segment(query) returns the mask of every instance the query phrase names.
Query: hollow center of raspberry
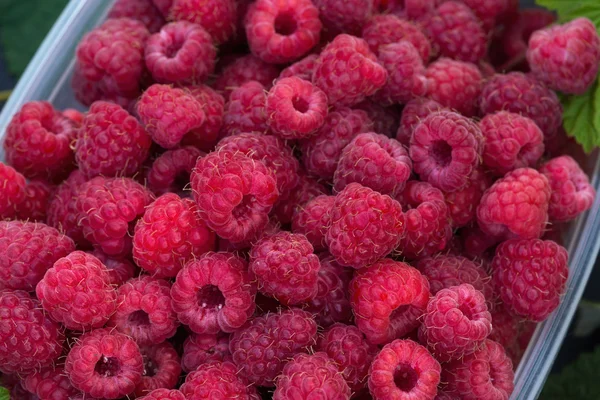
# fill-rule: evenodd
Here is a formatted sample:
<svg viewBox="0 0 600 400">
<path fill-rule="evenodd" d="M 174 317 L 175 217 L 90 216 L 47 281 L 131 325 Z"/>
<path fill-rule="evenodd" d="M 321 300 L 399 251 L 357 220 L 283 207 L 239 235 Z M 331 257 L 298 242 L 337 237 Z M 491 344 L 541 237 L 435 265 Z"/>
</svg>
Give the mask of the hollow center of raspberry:
<svg viewBox="0 0 600 400">
<path fill-rule="evenodd" d="M 295 110 L 301 113 L 305 113 L 308 111 L 309 107 L 309 103 L 303 98 L 296 96 L 292 99 L 292 103 Z"/>
<path fill-rule="evenodd" d="M 239 204 L 232 210 L 232 214 L 234 218 L 238 219 L 246 217 L 251 214 L 250 210 L 251 212 L 253 201 L 253 197 L 251 196 L 244 196 Z"/>
<path fill-rule="evenodd" d="M 118 375 L 120 372 L 120 364 L 119 360 L 115 357 L 108 357 L 104 356 L 95 364 L 95 372 L 105 377 L 110 377 Z"/>
<path fill-rule="evenodd" d="M 145 376 L 152 377 L 156 375 L 158 371 L 158 366 L 154 361 L 153 359 L 144 357 L 144 370 L 143 375 Z"/>
<path fill-rule="evenodd" d="M 465 303 L 461 304 L 460 304 L 458 308 L 463 314 L 466 317 L 470 320 L 474 319 L 473 318 L 473 306 L 469 304 L 463 304 Z"/>
<path fill-rule="evenodd" d="M 128 320 L 129 324 L 137 326 L 148 325 L 150 324 L 149 316 L 145 311 L 141 310 L 137 310 L 129 315 Z"/>
<path fill-rule="evenodd" d="M 399 318 L 401 318 L 404 313 L 408 310 L 410 306 L 408 305 L 404 305 L 400 306 L 394 310 L 392 312 L 390 315 L 390 319 L 391 323 L 393 323 Z"/>
<path fill-rule="evenodd" d="M 274 24 L 276 33 L 280 35 L 287 36 L 293 34 L 297 29 L 297 24 L 296 20 L 292 14 L 288 13 L 281 13 L 277 15 Z"/>
<path fill-rule="evenodd" d="M 418 380 L 418 375 L 416 371 L 408 364 L 399 364 L 396 368 L 394 372 L 394 382 L 397 387 L 401 390 L 405 392 L 409 392 L 415 387 Z"/>
<path fill-rule="evenodd" d="M 174 58 L 182 47 L 182 43 L 176 41 L 172 43 L 165 49 L 165 56 L 168 58 Z"/>
<path fill-rule="evenodd" d="M 430 150 L 430 155 L 437 164 L 442 167 L 445 167 L 449 165 L 452 159 L 452 148 L 446 141 L 442 140 L 437 140 L 432 143 Z"/>
<path fill-rule="evenodd" d="M 202 308 L 215 309 L 221 309 L 224 305 L 225 299 L 220 290 L 215 285 L 209 285 L 202 288 L 198 291 L 197 297 L 198 303 Z"/>
</svg>

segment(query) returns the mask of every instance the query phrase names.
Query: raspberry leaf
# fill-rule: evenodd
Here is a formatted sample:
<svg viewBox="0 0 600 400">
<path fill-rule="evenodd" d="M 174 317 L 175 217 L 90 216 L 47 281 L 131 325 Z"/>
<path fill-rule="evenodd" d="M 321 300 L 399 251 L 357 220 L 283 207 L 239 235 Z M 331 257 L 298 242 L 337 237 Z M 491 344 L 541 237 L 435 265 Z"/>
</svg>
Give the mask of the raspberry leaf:
<svg viewBox="0 0 600 400">
<path fill-rule="evenodd" d="M 544 7 L 556 12 L 560 22 L 566 22 L 579 17 L 587 17 L 600 29 L 600 2 L 592 1 L 553 0 L 536 0 L 536 4 Z"/>
<path fill-rule="evenodd" d="M 600 385 L 598 385 L 597 371 L 600 369 L 600 346 L 597 346 L 593 352 L 583 354 L 574 362 L 566 367 L 558 374 L 554 374 L 549 377 L 539 398 L 541 400 L 562 400 L 566 399 L 593 400 L 600 398 Z"/>
<path fill-rule="evenodd" d="M 0 400 L 10 400 L 10 394 L 8 390 L 9 389 L 3 388 L 5 387 L 0 387 Z"/>
<path fill-rule="evenodd" d="M 575 138 L 578 143 L 581 144 L 584 149 L 588 153 L 596 147 L 600 147 L 600 88 L 597 81 L 585 94 L 577 96 L 561 96 L 561 100 L 564 109 L 563 120 L 563 125 L 568 135 Z"/>
</svg>

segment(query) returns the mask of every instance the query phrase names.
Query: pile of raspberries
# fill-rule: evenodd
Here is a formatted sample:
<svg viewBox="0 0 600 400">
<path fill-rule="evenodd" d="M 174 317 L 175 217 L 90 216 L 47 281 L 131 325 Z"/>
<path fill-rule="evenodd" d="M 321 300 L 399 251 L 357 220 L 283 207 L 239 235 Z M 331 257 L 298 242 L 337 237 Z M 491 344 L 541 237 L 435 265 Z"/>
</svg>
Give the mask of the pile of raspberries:
<svg viewBox="0 0 600 400">
<path fill-rule="evenodd" d="M 46 101 L 28 101 L 14 116 L 3 138 L 5 161 L 0 167 L 0 385 L 10 389 L 14 399 L 67 400 L 119 399 L 172 400 L 228 399 L 321 400 L 387 400 L 508 399 L 514 388 L 514 372 L 536 327 L 558 307 L 568 278 L 568 254 L 561 242 L 568 223 L 593 205 L 596 193 L 586 174 L 585 156 L 562 128 L 562 108 L 556 93 L 581 94 L 595 81 L 600 61 L 600 37 L 587 18 L 556 25 L 551 12 L 522 9 L 511 0 L 118 0 L 103 24 L 90 31 L 77 46 L 72 84 L 75 97 L 87 110 L 58 110 Z"/>
</svg>

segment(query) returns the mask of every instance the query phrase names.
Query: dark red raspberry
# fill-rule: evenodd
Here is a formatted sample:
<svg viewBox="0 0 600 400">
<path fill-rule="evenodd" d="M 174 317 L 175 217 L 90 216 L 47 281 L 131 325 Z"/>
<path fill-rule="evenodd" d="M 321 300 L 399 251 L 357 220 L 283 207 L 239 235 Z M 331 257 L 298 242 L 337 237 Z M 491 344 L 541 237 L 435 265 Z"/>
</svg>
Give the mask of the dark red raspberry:
<svg viewBox="0 0 600 400">
<path fill-rule="evenodd" d="M 169 150 L 160 155 L 153 163 L 147 175 L 147 184 L 149 189 L 157 195 L 173 192 L 178 193 L 183 192 L 184 188 L 189 185 L 191 172 L 196 164 L 197 159 L 205 154 L 194 147 L 190 146 L 186 146 L 177 149 Z"/>
<path fill-rule="evenodd" d="M 267 90 L 272 86 L 273 82 L 279 75 L 280 71 L 276 66 L 267 63 L 252 55 L 247 55 L 238 58 L 224 68 L 220 73 L 215 82 L 214 87 L 217 91 L 221 92 L 226 100 L 229 99 L 231 91 L 249 81 L 256 81 L 263 85 Z"/>
<path fill-rule="evenodd" d="M 86 182 L 85 176 L 78 169 L 70 174 L 68 178 L 59 185 L 51 197 L 48 204 L 47 211 L 47 224 L 57 229 L 73 239 L 77 245 L 85 247 L 87 241 L 84 239 L 83 230 L 79 223 L 79 215 L 76 206 L 79 187 Z M 0 173 L 2 167 L 0 162 Z M 14 182 L 19 182 L 15 178 Z"/>
<path fill-rule="evenodd" d="M 159 31 L 165 22 L 163 15 L 151 0 L 117 0 L 112 7 L 108 15 L 108 18 L 131 18 L 139 21 L 145 25 L 149 32 L 153 33 Z"/>
<path fill-rule="evenodd" d="M 292 232 L 305 235 L 307 240 L 311 243 L 315 251 L 321 251 L 327 249 L 327 245 L 325 241 L 325 236 L 329 227 L 329 220 L 331 210 L 335 201 L 335 196 L 321 195 L 309 201 L 304 205 L 296 209 L 292 221 Z"/>
<path fill-rule="evenodd" d="M 354 110 L 361 110 L 366 112 L 373 125 L 373 129 L 369 129 L 369 131 L 374 131 L 378 133 L 384 134 L 389 137 L 394 137 L 399 125 L 400 114 L 397 108 L 393 107 L 383 107 L 378 103 L 368 99 L 354 106 Z"/>
<path fill-rule="evenodd" d="M 306 175 L 306 174 L 302 172 L 298 174 L 300 178 L 296 188 L 290 192 L 284 194 L 274 206 L 272 214 L 279 223 L 286 224 L 291 223 L 293 215 L 296 209 L 304 205 L 311 199 L 320 195 L 324 195 L 329 194 L 329 190 L 324 186 Z"/>
<path fill-rule="evenodd" d="M 526 167 L 534 167 L 544 152 L 544 135 L 537 125 L 529 118 L 509 112 L 502 111 L 494 114 L 489 114 L 482 119 L 479 124 L 485 140 L 484 150 L 482 156 L 482 162 L 487 168 L 496 174 L 501 176 L 514 169 Z"/>
<path fill-rule="evenodd" d="M 43 367 L 50 364 L 61 355 L 64 339 L 60 325 L 53 321 L 43 312 L 38 301 L 24 291 L 1 290 L 0 295 L 0 324 L 2 328 L 0 332 L 0 371 L 5 374 L 26 372 Z"/>
<path fill-rule="evenodd" d="M 16 289 L 28 291 L 33 291 L 46 272 L 59 259 L 66 256 L 75 250 L 75 243 L 68 237 L 63 235 L 57 230 L 42 223 L 15 221 L 0 221 L 0 264 L 0 289 Z"/>
<path fill-rule="evenodd" d="M 268 133 L 267 116 L 265 108 L 266 100 L 266 94 L 264 86 L 260 83 L 256 81 L 249 81 L 234 89 L 229 96 L 229 100 L 225 107 L 223 128 L 225 136 L 235 135 L 240 133 L 249 132 Z"/>
<path fill-rule="evenodd" d="M 595 189 L 590 185 L 589 178 L 574 159 L 566 155 L 551 159 L 538 170 L 547 177 L 552 191 L 548 211 L 549 219 L 555 221 L 568 221 L 577 217 L 578 215 L 591 208 L 596 195 Z"/>
<path fill-rule="evenodd" d="M 182 143 L 185 145 L 191 145 L 207 152 L 212 150 L 222 134 L 221 130 L 223 123 L 225 103 L 225 99 L 221 95 L 211 88 L 205 85 L 197 85 L 186 88 L 195 99 L 199 102 L 206 117 L 205 121 L 200 128 L 194 129 L 184 136 Z"/>
<path fill-rule="evenodd" d="M 112 178 L 96 177 L 81 185 L 77 190 L 75 207 L 78 212 L 78 224 L 82 227 L 85 238 L 109 256 L 124 256 L 130 254 L 132 247 L 132 241 L 133 229 L 137 220 L 144 214 L 146 208 L 153 200 L 152 195 L 146 188 L 129 178 Z"/>
<path fill-rule="evenodd" d="M 23 387 L 29 392 L 35 395 L 41 400 L 48 400 L 71 399 L 82 393 L 72 385 L 64 370 L 64 365 L 52 365 L 29 373 L 22 381 Z"/>
<path fill-rule="evenodd" d="M 184 20 L 200 25 L 211 35 L 213 40 L 217 45 L 225 42 L 235 34 L 236 21 L 237 17 L 236 12 L 236 4 L 234 0 L 173 0 L 168 15 L 169 20 L 179 21 Z"/>
<path fill-rule="evenodd" d="M 448 207 L 448 211 L 451 219 L 451 224 L 453 228 L 458 228 L 466 226 L 470 223 L 475 220 L 476 214 L 476 210 L 485 191 L 491 184 L 491 178 L 485 174 L 482 168 L 478 168 L 471 173 L 467 186 L 460 190 L 452 192 L 444 192 L 445 201 Z"/>
<path fill-rule="evenodd" d="M 279 76 L 280 79 L 294 76 L 301 79 L 311 81 L 313 73 L 316 66 L 316 62 L 318 58 L 318 54 L 311 54 L 294 63 L 288 67 L 282 70 Z"/>
<path fill-rule="evenodd" d="M 496 305 L 491 312 L 492 320 L 492 331 L 488 338 L 500 344 L 507 350 L 515 346 L 517 342 L 519 330 L 518 318 L 511 314 L 504 304 L 501 303 Z"/>
<path fill-rule="evenodd" d="M 188 326 L 195 333 L 201 334 L 205 333 L 230 332 L 240 328 L 254 312 L 255 306 L 254 297 L 256 293 L 256 284 L 248 271 L 246 262 L 232 253 L 219 253 L 209 252 L 187 263 L 178 274 L 171 290 L 172 306 L 180 322 Z"/>
<path fill-rule="evenodd" d="M 240 374 L 236 365 L 230 362 L 211 361 L 211 362 L 201 365 L 198 369 L 187 375 L 185 382 L 182 384 L 180 389 L 186 399 L 208 399 L 212 397 L 226 399 L 257 400 L 261 400 L 258 395 L 254 386 L 248 384 L 244 376 Z"/>
<path fill-rule="evenodd" d="M 7 163 L 28 178 L 41 178 L 55 180 L 60 180 L 73 169 L 74 161 L 73 152 L 70 146 L 76 135 L 76 124 L 53 108 L 50 103 L 43 101 L 33 101 L 24 104 L 19 111 L 12 118 L 6 130 L 6 136 L 3 144 Z"/>
<path fill-rule="evenodd" d="M 441 366 L 424 347 L 411 340 L 396 340 L 386 345 L 376 357 L 371 366 L 369 372 L 368 387 L 374 400 L 401 399 L 433 399 L 437 392 L 437 387 L 440 381 Z"/>
<path fill-rule="evenodd" d="M 143 357 L 137 344 L 126 335 L 106 329 L 96 329 L 81 336 L 68 353 L 65 364 L 65 371 L 71 382 L 75 387 L 92 397 L 116 399 L 134 392 L 137 384 L 141 381 L 144 368 Z"/>
<path fill-rule="evenodd" d="M 499 239 L 520 238 L 527 239 L 540 238 L 548 221 L 548 207 L 551 196 L 551 190 L 548 179 L 537 171 L 530 168 L 520 168 L 508 173 L 502 178 L 498 180 L 485 192 L 477 209 L 477 220 L 482 231 Z"/>
<path fill-rule="evenodd" d="M 229 348 L 229 336 L 220 334 L 192 334 L 185 340 L 183 347 L 183 352 L 181 364 L 185 372 L 192 372 L 202 365 L 212 361 L 230 361 L 232 360 Z"/>
<path fill-rule="evenodd" d="M 512 239 L 500 244 L 497 249 L 492 264 L 494 283 L 504 304 L 514 313 L 529 320 L 537 322 L 544 320 L 559 304 L 560 298 L 564 291 L 568 275 L 568 255 L 565 248 L 552 241 L 535 239 Z"/>
<path fill-rule="evenodd" d="M 240 153 L 224 150 L 220 150 L 199 159 L 191 176 L 191 182 L 194 198 L 197 204 L 201 218 L 222 238 L 235 242 L 241 242 L 255 237 L 257 233 L 263 230 L 268 221 L 268 215 L 278 198 L 277 182 L 274 172 L 263 163 L 252 159 Z"/>
<path fill-rule="evenodd" d="M 463 358 L 444 365 L 441 381 L 445 383 L 444 390 L 447 394 L 464 399 L 509 399 L 514 389 L 513 379 L 514 375 L 512 362 L 501 345 L 491 340 L 486 340 L 483 345 L 474 353 Z"/>
<path fill-rule="evenodd" d="M 373 95 L 376 91 L 384 86 L 387 80 L 387 70 L 378 64 L 376 56 L 371 51 L 365 40 L 345 34 L 340 34 L 324 48 L 319 57 L 312 79 L 315 85 L 324 91 L 331 105 L 348 106 L 358 104 L 367 97 Z"/>
<path fill-rule="evenodd" d="M 230 349 L 239 374 L 247 378 L 249 382 L 259 386 L 274 386 L 275 378 L 280 375 L 285 365 L 295 354 L 305 352 L 312 346 L 316 345 L 317 333 L 317 325 L 310 313 L 296 309 L 291 309 L 255 318 L 247 325 L 233 334 L 230 340 Z"/>
<path fill-rule="evenodd" d="M 490 252 L 502 239 L 487 234 L 482 231 L 477 224 L 476 224 L 465 227 L 461 232 L 461 237 L 464 247 L 464 255 L 473 259 L 486 259 L 491 258 Z"/>
<path fill-rule="evenodd" d="M 171 343 L 165 342 L 148 347 L 141 347 L 140 349 L 144 362 L 144 370 L 141 381 L 136 386 L 134 394 L 137 397 L 145 395 L 156 389 L 162 388 L 171 389 L 176 387 L 182 370 L 179 355 Z"/>
<path fill-rule="evenodd" d="M 362 36 L 375 54 L 379 54 L 380 49 L 382 45 L 397 43 L 403 40 L 411 43 L 418 52 L 422 61 L 426 63 L 429 59 L 431 50 L 431 45 L 429 41 L 418 26 L 412 22 L 400 18 L 392 14 L 379 14 L 370 19 L 364 27 L 362 31 Z"/>
<path fill-rule="evenodd" d="M 350 299 L 357 326 L 371 343 L 384 344 L 406 335 L 419 326 L 421 317 L 427 306 L 430 294 L 428 281 L 419 271 L 405 263 L 388 259 L 383 259 L 357 272 L 349 285 Z M 385 292 L 395 294 L 391 296 L 384 295 Z"/>
<path fill-rule="evenodd" d="M 147 394 L 138 400 L 186 400 L 186 399 L 182 392 L 178 390 L 174 389 L 169 389 L 159 388 L 161 389 L 156 389 Z"/>
<path fill-rule="evenodd" d="M 20 206 L 26 198 L 26 180 L 21 174 L 11 167 L 0 162 L 0 218 L 6 218 L 10 219 L 15 217 Z"/>
<path fill-rule="evenodd" d="M 556 16 L 549 10 L 538 8 L 529 8 L 527 9 L 520 9 L 517 16 L 507 27 L 502 37 L 502 48 L 505 54 L 510 60 L 523 58 L 527 51 L 529 39 L 532 33 L 551 24 L 556 20 Z"/>
<path fill-rule="evenodd" d="M 138 120 L 117 104 L 102 101 L 98 101 L 93 103 L 89 110 L 86 114 L 81 126 L 77 131 L 77 136 L 75 144 L 75 157 L 80 170 L 88 178 L 100 175 L 108 177 L 119 176 L 132 176 L 139 172 L 142 165 L 148 156 L 152 141 Z"/>
<path fill-rule="evenodd" d="M 152 2 L 165 18 L 167 18 L 169 14 L 169 11 L 172 5 L 173 1 L 174 0 L 151 0 Z"/>
<path fill-rule="evenodd" d="M 470 63 L 454 60 L 447 58 L 441 58 L 428 66 L 425 72 L 425 75 L 428 81 L 428 93 L 427 97 L 437 102 L 444 107 L 456 110 L 462 114 L 469 117 L 476 115 L 477 111 L 479 98 L 484 80 L 480 71 L 476 65 Z"/>
<path fill-rule="evenodd" d="M 319 10 L 319 15 L 324 24 L 325 28 L 335 30 L 333 31 L 347 32 L 354 35 L 359 35 L 363 26 L 377 11 L 377 4 L 378 0 L 354 0 L 350 1 L 330 0 L 313 0 L 313 2 Z"/>
<path fill-rule="evenodd" d="M 483 138 L 480 128 L 472 121 L 456 113 L 447 111 L 441 111 L 432 114 L 425 118 L 415 129 L 411 139 L 409 152 L 414 164 L 414 170 L 423 180 L 444 191 L 450 192 L 462 189 L 469 183 L 469 177 L 479 164 L 483 146 Z"/>
<path fill-rule="evenodd" d="M 25 199 L 16 206 L 16 217 L 21 220 L 45 222 L 46 220 L 48 203 L 53 194 L 56 187 L 44 181 L 38 180 L 34 181 L 30 181 L 25 187 Z"/>
<path fill-rule="evenodd" d="M 119 287 L 137 274 L 137 268 L 128 258 L 111 258 L 99 250 L 95 250 L 91 253 L 100 260 L 107 268 L 111 285 Z"/>
<path fill-rule="evenodd" d="M 508 11 L 509 7 L 509 0 L 459 0 L 468 6 L 481 21 L 483 23 L 483 27 L 488 31 L 493 29 L 497 19 L 502 16 L 502 14 Z"/>
</svg>

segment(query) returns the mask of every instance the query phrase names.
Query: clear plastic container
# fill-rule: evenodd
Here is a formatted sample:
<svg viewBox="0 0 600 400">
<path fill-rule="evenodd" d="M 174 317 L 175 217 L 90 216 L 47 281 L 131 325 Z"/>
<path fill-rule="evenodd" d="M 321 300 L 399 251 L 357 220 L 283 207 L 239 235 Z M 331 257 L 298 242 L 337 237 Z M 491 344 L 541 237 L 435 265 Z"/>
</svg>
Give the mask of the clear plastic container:
<svg viewBox="0 0 600 400">
<path fill-rule="evenodd" d="M 70 87 L 70 80 L 73 69 L 75 47 L 85 33 L 104 20 L 114 0 L 71 0 L 43 42 L 18 83 L 0 115 L 0 142 L 12 116 L 25 102 L 33 100 L 46 100 L 52 102 L 58 109 L 82 107 L 74 99 Z M 572 319 L 600 249 L 600 196 L 598 196 L 591 210 L 572 223 L 565 237 L 570 256 L 570 276 L 567 284 L 568 288 L 558 309 L 545 321 L 539 325 L 517 370 L 515 380 L 515 389 L 511 399 L 536 399 L 543 386 Z M 594 188 L 600 192 L 600 158 L 597 151 L 589 156 L 584 166 L 591 177 Z M 0 145 L 0 161 L 4 156 Z"/>
</svg>

